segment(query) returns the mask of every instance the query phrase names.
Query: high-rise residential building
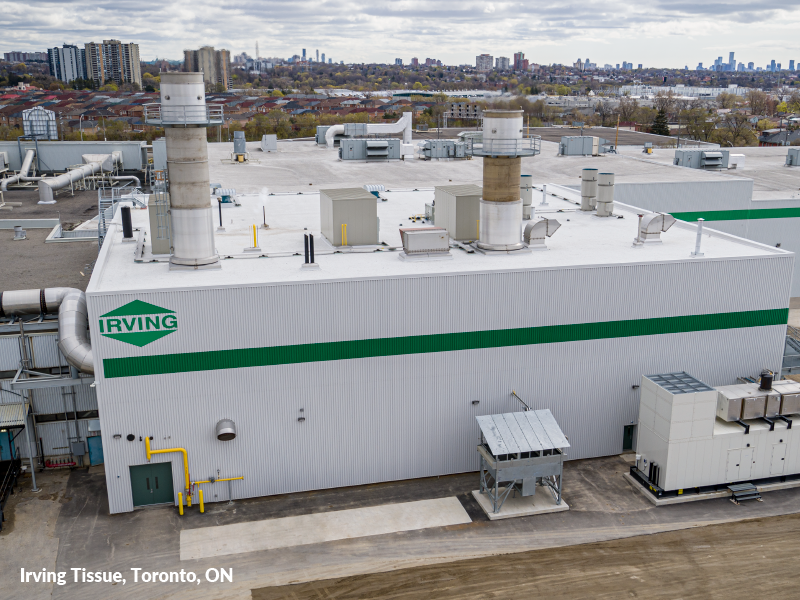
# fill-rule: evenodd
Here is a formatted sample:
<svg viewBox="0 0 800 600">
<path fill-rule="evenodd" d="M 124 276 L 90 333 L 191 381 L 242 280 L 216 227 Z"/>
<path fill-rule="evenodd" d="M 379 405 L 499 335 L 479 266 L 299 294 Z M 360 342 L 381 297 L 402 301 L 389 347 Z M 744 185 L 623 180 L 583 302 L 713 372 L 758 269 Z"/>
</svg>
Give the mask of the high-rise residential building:
<svg viewBox="0 0 800 600">
<path fill-rule="evenodd" d="M 324 65 L 326 62 L 326 58 L 325 53 L 322 53 L 321 56 L 321 61 Z"/>
<path fill-rule="evenodd" d="M 85 45 L 86 78 L 94 80 L 99 86 L 108 83 L 122 84 L 133 83 L 141 86 L 142 81 L 141 72 L 139 50 L 138 44 L 130 43 L 123 43 L 118 40 L 104 40 L 101 44 L 92 42 Z"/>
<path fill-rule="evenodd" d="M 510 59 L 507 57 L 496 57 L 495 68 L 501 71 L 506 71 L 510 69 Z"/>
<path fill-rule="evenodd" d="M 316 53 L 316 58 L 315 62 L 319 62 L 320 56 L 319 50 L 317 48 Z"/>
<path fill-rule="evenodd" d="M 514 54 L 513 67 L 514 71 L 527 71 L 529 66 L 529 62 L 524 56 L 524 52 L 518 52 Z"/>
<path fill-rule="evenodd" d="M 414 67 L 418 67 L 419 65 L 419 61 L 417 57 L 413 57 L 411 60 L 411 66 Z"/>
<path fill-rule="evenodd" d="M 331 58 L 328 59 L 328 64 L 332 64 L 333 62 Z"/>
<path fill-rule="evenodd" d="M 196 50 L 184 50 L 184 71 L 189 72 L 203 72 L 204 83 L 212 90 L 219 86 L 224 90 L 228 90 L 230 86 L 230 53 L 227 49 L 216 50 L 210 46 L 206 46 Z"/>
<path fill-rule="evenodd" d="M 775 72 L 776 70 L 776 61 L 773 59 L 770 64 L 769 66 L 769 70 L 772 72 Z"/>
<path fill-rule="evenodd" d="M 735 53 L 733 52 L 729 52 L 728 70 L 734 71 L 736 67 L 736 62 L 734 58 Z"/>
<path fill-rule="evenodd" d="M 789 63 L 789 69 L 790 71 L 794 71 L 795 69 L 795 60 L 790 60 Z"/>
<path fill-rule="evenodd" d="M 701 61 L 698 65 L 696 70 L 703 70 L 703 64 Z"/>
<path fill-rule="evenodd" d="M 643 64 L 641 63 L 638 64 L 638 69 L 641 70 L 643 69 Z"/>
<path fill-rule="evenodd" d="M 304 47 L 302 50 L 302 60 L 305 61 L 306 61 L 306 50 Z"/>
<path fill-rule="evenodd" d="M 579 58 L 573 65 L 573 68 L 577 69 L 579 71 L 583 71 L 585 67 L 584 68 L 585 63 Z"/>
<path fill-rule="evenodd" d="M 782 70 L 781 67 L 781 63 L 777 63 L 776 65 L 776 69 L 777 71 L 781 71 Z"/>
<path fill-rule="evenodd" d="M 754 70 L 754 62 L 749 62 L 747 66 L 747 69 L 751 71 Z"/>
<path fill-rule="evenodd" d="M 482 54 L 476 57 L 476 70 L 483 72 L 492 70 L 494 60 L 492 56 L 488 54 Z"/>
<path fill-rule="evenodd" d="M 4 60 L 8 62 L 43 62 L 48 60 L 48 52 L 29 52 L 11 51 L 13 52 L 4 53 Z"/>
<path fill-rule="evenodd" d="M 52 48 L 47 51 L 50 74 L 54 77 L 64 82 L 68 83 L 76 79 L 86 79 L 86 70 L 85 49 L 72 45 L 64 44 L 62 48 Z"/>
</svg>

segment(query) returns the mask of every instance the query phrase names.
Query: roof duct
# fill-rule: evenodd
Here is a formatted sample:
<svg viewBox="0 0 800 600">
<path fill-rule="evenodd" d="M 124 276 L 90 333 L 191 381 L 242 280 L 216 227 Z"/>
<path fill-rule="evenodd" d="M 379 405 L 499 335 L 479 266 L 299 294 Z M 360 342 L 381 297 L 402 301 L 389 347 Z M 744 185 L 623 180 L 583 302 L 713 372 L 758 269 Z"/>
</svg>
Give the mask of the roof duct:
<svg viewBox="0 0 800 600">
<path fill-rule="evenodd" d="M 613 173 L 600 173 L 598 177 L 597 214 L 598 217 L 606 217 L 611 216 L 613 209 L 614 190 L 615 178 Z"/>
<path fill-rule="evenodd" d="M 84 292 L 71 288 L 47 288 L 0 292 L 0 316 L 48 314 L 58 309 L 59 321 L 59 337 L 58 346 L 68 363 L 73 367 L 84 373 L 93 374 L 94 370 L 92 350 L 88 334 L 88 313 Z"/>
<path fill-rule="evenodd" d="M 35 150 L 31 149 L 28 149 L 22 163 L 19 173 L 16 175 L 3 179 L 0 185 L 0 191 L 7 191 L 8 185 L 15 184 L 19 182 L 34 181 L 38 181 L 42 179 L 41 177 L 28 177 L 27 175 L 35 155 Z"/>
<path fill-rule="evenodd" d="M 371 135 L 376 134 L 385 135 L 403 133 L 403 144 L 412 144 L 412 112 L 405 112 L 397 122 L 385 124 L 375 124 L 371 123 L 363 124 L 343 124 L 334 125 L 327 129 L 325 136 L 326 144 L 328 148 L 333 148 L 336 135 Z"/>
</svg>

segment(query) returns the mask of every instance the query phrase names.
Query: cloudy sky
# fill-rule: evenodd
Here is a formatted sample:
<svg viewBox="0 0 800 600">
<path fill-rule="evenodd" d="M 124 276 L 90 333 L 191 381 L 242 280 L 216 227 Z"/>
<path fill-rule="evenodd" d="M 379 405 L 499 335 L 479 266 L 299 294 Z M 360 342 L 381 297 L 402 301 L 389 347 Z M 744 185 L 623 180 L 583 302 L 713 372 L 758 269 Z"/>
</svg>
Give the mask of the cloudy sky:
<svg viewBox="0 0 800 600">
<path fill-rule="evenodd" d="M 615 0 L 555 0 L 519 2 L 456 0 L 211 0 L 25 0 L 0 0 L 1 21 L 0 52 L 41 50 L 65 43 L 82 43 L 110 38 L 139 43 L 143 61 L 159 57 L 182 59 L 182 49 L 210 45 L 253 55 L 258 41 L 261 56 L 288 57 L 306 47 L 311 54 L 317 49 L 339 62 L 393 62 L 394 58 L 437 58 L 447 64 L 474 63 L 476 53 L 511 57 L 514 51 L 523 51 L 533 63 L 568 63 L 587 58 L 601 65 L 628 61 L 655 67 L 695 67 L 698 62 L 708 63 L 735 50 L 737 60 L 765 66 L 772 58 L 786 66 L 791 58 L 800 64 L 800 3 L 790 0 L 629 1 Z"/>
</svg>

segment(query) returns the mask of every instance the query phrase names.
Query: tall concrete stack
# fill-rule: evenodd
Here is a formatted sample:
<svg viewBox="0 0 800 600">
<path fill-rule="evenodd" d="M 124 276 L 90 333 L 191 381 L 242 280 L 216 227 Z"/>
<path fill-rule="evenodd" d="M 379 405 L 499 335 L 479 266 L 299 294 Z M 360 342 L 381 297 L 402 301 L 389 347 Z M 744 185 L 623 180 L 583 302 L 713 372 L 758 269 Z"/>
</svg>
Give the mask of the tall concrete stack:
<svg viewBox="0 0 800 600">
<path fill-rule="evenodd" d="M 206 127 L 217 122 L 205 103 L 205 91 L 202 73 L 172 72 L 161 74 L 161 106 L 157 118 L 147 120 L 157 122 L 165 128 L 166 148 L 170 198 L 172 249 L 170 264 L 171 269 L 219 268 L 219 257 L 215 249 L 212 208 L 209 191 L 208 157 Z"/>
</svg>

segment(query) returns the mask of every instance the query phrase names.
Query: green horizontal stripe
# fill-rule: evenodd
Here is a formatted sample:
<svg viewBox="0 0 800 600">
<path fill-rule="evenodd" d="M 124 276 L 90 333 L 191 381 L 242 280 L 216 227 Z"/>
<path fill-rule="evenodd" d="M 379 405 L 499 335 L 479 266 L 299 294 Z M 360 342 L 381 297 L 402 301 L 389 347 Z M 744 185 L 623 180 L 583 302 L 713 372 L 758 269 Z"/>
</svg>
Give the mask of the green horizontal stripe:
<svg viewBox="0 0 800 600">
<path fill-rule="evenodd" d="M 209 351 L 109 359 L 103 359 L 104 376 L 111 378 L 279 365 L 479 349 L 641 336 L 776 325 L 785 325 L 788 320 L 788 309 L 769 309 L 765 310 L 574 324 L 496 330 L 369 339 L 242 349 Z"/>
<path fill-rule="evenodd" d="M 709 211 L 685 212 L 674 212 L 670 214 L 677 219 L 688 222 L 693 222 L 701 218 L 707 221 L 720 221 L 741 220 L 762 219 L 785 218 L 796 218 L 800 217 L 800 207 L 795 208 L 776 208 L 754 209 L 731 210 Z"/>
</svg>

